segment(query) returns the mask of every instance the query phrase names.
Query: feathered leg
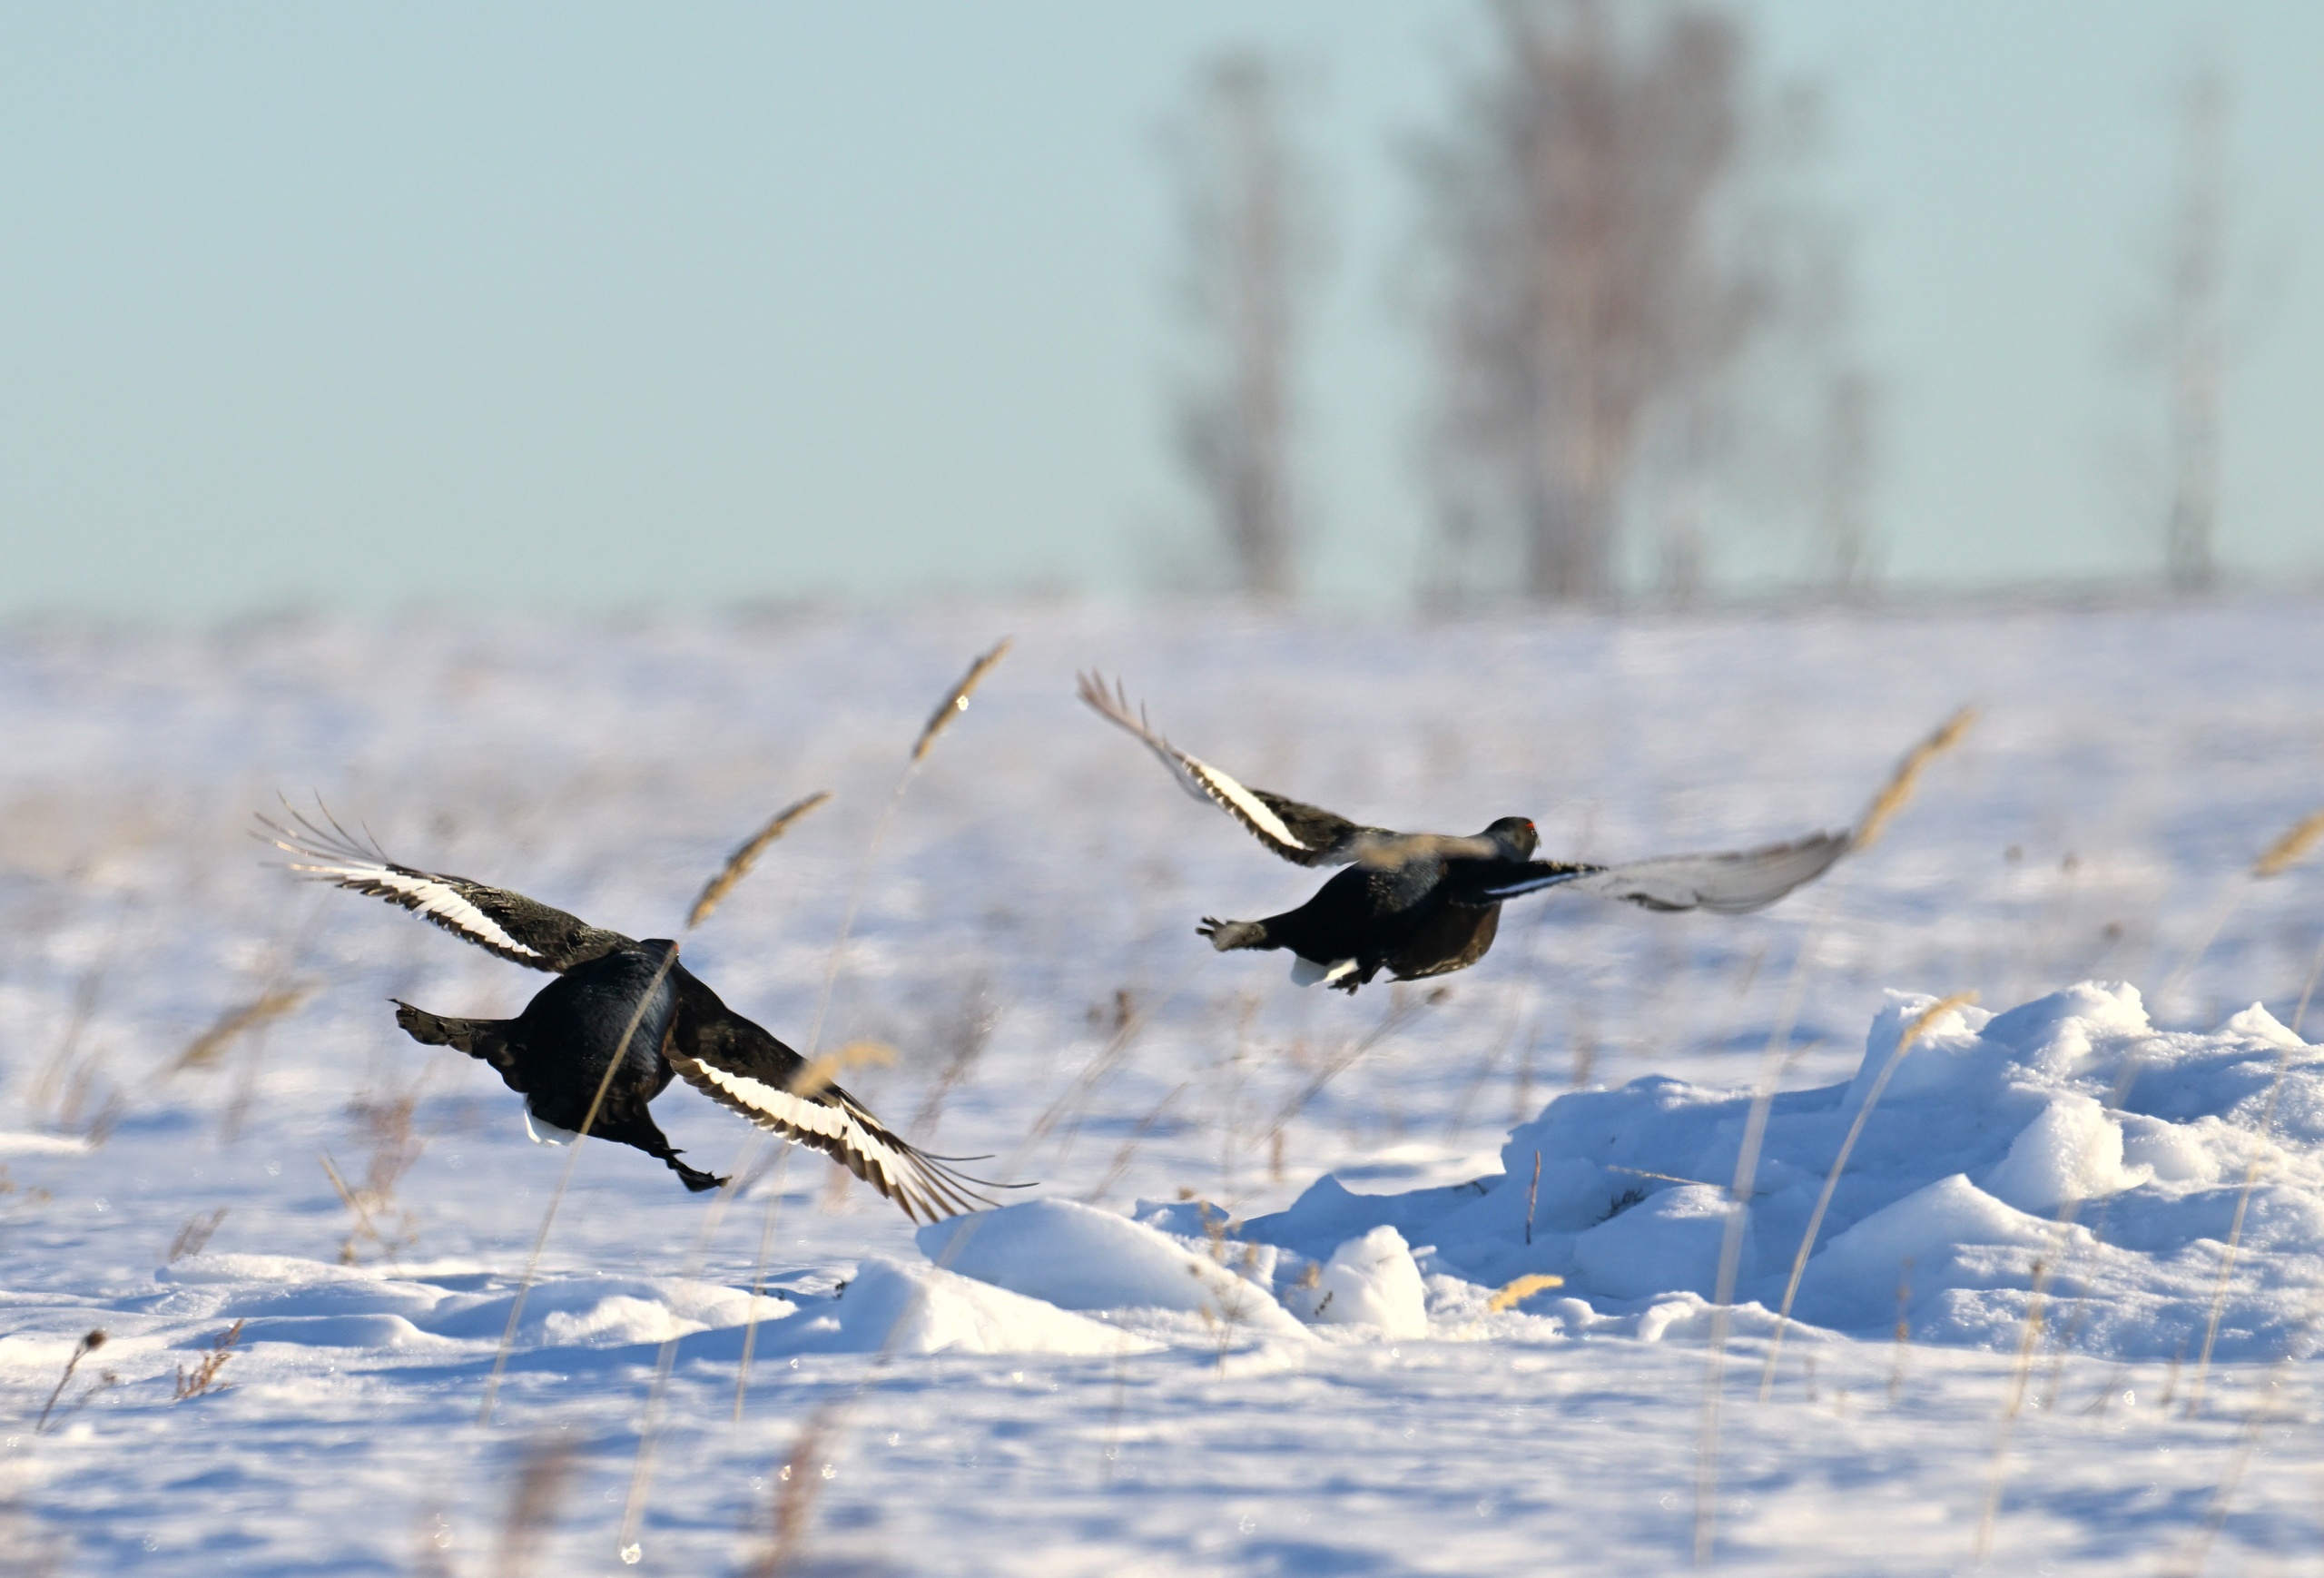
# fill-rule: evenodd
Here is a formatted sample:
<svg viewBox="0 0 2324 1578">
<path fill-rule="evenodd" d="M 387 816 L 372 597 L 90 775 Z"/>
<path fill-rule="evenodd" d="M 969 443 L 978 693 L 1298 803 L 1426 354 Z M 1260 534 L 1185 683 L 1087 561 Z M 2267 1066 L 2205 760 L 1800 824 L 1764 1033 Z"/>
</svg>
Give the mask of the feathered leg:
<svg viewBox="0 0 2324 1578">
<path fill-rule="evenodd" d="M 1217 951 L 1250 949 L 1275 949 L 1285 945 L 1270 937 L 1267 923 L 1264 922 L 1223 921 L 1206 916 L 1196 929 L 1197 934 L 1208 938 Z"/>
<path fill-rule="evenodd" d="M 630 1146 L 665 1162 L 692 1192 L 701 1192 L 720 1188 L 727 1179 L 691 1167 L 680 1159 L 680 1153 L 669 1145 L 667 1139 L 645 1111 L 615 1111 L 613 1103 L 607 1102 L 607 1110 L 601 1112 L 591 1132 L 595 1137 Z"/>
</svg>

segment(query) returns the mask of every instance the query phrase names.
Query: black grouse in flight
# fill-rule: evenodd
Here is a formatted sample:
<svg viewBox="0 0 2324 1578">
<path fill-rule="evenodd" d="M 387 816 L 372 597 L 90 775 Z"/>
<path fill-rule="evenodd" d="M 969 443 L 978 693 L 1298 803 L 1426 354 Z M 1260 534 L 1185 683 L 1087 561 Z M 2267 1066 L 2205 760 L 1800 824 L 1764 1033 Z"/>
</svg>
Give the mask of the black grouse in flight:
<svg viewBox="0 0 2324 1578">
<path fill-rule="evenodd" d="M 1189 792 L 1224 808 L 1274 853 L 1302 866 L 1346 865 L 1301 907 L 1260 921 L 1205 920 L 1196 930 L 1218 950 L 1283 949 L 1295 953 L 1294 981 L 1308 985 L 1318 980 L 1352 993 L 1385 968 L 1393 979 L 1416 980 L 1465 969 L 1483 957 L 1495 939 L 1502 901 L 1557 886 L 1660 911 L 1706 910 L 1736 914 L 1761 908 L 1822 874 L 1852 846 L 1850 833 L 1829 833 L 1738 853 L 1674 856 L 1612 866 L 1535 860 L 1539 833 L 1530 819 L 1504 816 L 1471 837 L 1399 833 L 1357 824 L 1324 810 L 1242 784 L 1220 770 L 1174 747 L 1134 712 L 1118 681 L 1111 694 L 1097 676 L 1084 675 L 1078 695 L 1087 705 L 1146 745 Z"/>
<path fill-rule="evenodd" d="M 525 1100 L 527 1130 L 555 1144 L 581 1131 L 632 1147 L 666 1163 L 692 1191 L 717 1188 L 726 1180 L 684 1163 L 650 1116 L 648 1105 L 676 1077 L 764 1129 L 825 1152 L 918 1220 L 944 1218 L 993 1203 L 970 1187 L 978 1183 L 899 1139 L 860 1103 L 778 1039 L 729 1008 L 678 961 L 675 941 L 633 940 L 509 891 L 396 863 L 332 824 L 328 832 L 294 812 L 295 830 L 261 818 L 295 873 L 398 904 L 503 959 L 556 975 L 514 1020 L 461 1019 L 438 1015 L 398 1001 L 397 1023 L 419 1042 L 451 1046 L 491 1065 Z M 588 1111 L 603 1082 L 604 1093 L 593 1123 Z"/>
</svg>

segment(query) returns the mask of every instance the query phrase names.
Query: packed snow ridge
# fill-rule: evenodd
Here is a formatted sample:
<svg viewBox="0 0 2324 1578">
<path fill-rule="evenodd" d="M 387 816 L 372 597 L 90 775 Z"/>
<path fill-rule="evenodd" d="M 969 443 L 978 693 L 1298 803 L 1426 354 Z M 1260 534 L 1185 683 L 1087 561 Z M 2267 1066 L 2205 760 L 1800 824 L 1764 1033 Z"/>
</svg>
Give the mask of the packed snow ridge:
<svg viewBox="0 0 2324 1578">
<path fill-rule="evenodd" d="M 2211 1034 L 2157 1031 L 2132 986 L 2083 983 L 1997 1015 L 1972 1007 L 1946 1010 L 1901 1049 L 1904 1033 L 1936 1000 L 1895 992 L 1874 1021 L 1859 1069 L 1848 1082 L 1773 1096 L 1746 1210 L 1735 1294 L 1741 1330 L 1768 1330 L 1790 1283 L 1803 1238 L 1850 1129 L 1863 1120 L 1800 1274 L 1791 1318 L 1834 1333 L 1886 1337 L 1903 1317 L 1915 1340 L 2004 1347 L 2019 1342 L 2038 1282 L 2050 1329 L 2078 1350 L 2125 1359 L 2165 1358 L 2199 1350 L 2224 1287 L 2215 1356 L 2261 1361 L 2309 1352 L 2324 1283 L 2324 1057 L 2255 1004 Z M 946 1286 L 970 1279 L 1019 1295 L 1026 1307 L 1100 1314 L 1167 1340 L 1177 1330 L 1311 1341 L 1315 1326 L 1341 1327 L 1341 1337 L 1657 1336 L 1698 1331 L 1716 1282 L 1754 1093 L 1651 1078 L 1561 1096 L 1508 1139 L 1499 1176 L 1399 1194 L 1360 1195 L 1326 1175 L 1286 1210 L 1236 1224 L 1206 1202 L 1139 1203 L 1135 1219 L 1066 1201 L 1037 1201 L 924 1228 L 919 1240 Z M 1532 1273 L 1564 1278 L 1507 1314 L 1486 1313 L 1490 1292 Z M 986 1321 L 971 1339 L 988 1351 L 1011 1339 Z M 1046 1326 L 1023 1339 L 1046 1348 L 1060 1333 Z M 2231 1278 L 2223 1265 L 2240 1210 Z"/>
</svg>

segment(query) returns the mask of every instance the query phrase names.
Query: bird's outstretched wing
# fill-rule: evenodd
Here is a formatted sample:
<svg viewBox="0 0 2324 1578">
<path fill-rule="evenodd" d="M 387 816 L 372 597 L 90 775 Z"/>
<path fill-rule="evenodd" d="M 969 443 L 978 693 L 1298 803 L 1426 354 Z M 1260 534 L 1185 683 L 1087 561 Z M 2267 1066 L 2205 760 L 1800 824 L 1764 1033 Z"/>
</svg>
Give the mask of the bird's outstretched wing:
<svg viewBox="0 0 2324 1578">
<path fill-rule="evenodd" d="M 1826 873 L 1854 843 L 1847 833 L 1824 833 L 1796 841 L 1740 852 L 1666 857 L 1610 867 L 1533 862 L 1482 884 L 1482 896 L 1500 901 L 1548 887 L 1563 886 L 1578 893 L 1625 901 L 1656 911 L 1703 910 L 1737 914 L 1762 908 Z"/>
<path fill-rule="evenodd" d="M 944 1164 L 952 1159 L 931 1156 L 901 1140 L 840 1086 L 817 1078 L 814 1067 L 766 1031 L 727 1008 L 705 984 L 680 970 L 679 1017 L 668 1053 L 671 1067 L 694 1089 L 763 1129 L 824 1152 L 901 1208 L 914 1221 L 933 1221 L 997 1203 L 977 1190 L 998 1186 L 960 1173 Z"/>
<path fill-rule="evenodd" d="M 620 933 L 591 926 L 570 914 L 513 893 L 455 875 L 421 871 L 391 861 L 375 844 L 366 847 L 319 806 L 325 828 L 285 804 L 291 825 L 258 816 L 269 842 L 297 858 L 284 864 L 292 873 L 394 902 L 507 961 L 557 974 L 619 948 L 636 945 Z"/>
<path fill-rule="evenodd" d="M 1226 773 L 1176 748 L 1147 723 L 1142 708 L 1135 713 L 1118 681 L 1110 694 L 1098 675 L 1079 676 L 1078 697 L 1102 716 L 1143 742 L 1189 793 L 1217 804 L 1277 855 L 1304 866 L 1332 865 L 1371 858 L 1393 863 L 1406 835 L 1359 824 L 1330 812 L 1264 791 L 1247 787 Z"/>
</svg>

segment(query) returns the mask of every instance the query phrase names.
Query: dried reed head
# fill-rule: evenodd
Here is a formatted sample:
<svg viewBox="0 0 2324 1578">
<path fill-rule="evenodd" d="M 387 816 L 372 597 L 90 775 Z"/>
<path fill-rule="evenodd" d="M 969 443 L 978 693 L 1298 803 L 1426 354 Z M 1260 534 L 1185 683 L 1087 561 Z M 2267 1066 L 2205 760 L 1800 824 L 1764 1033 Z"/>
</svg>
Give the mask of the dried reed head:
<svg viewBox="0 0 2324 1578">
<path fill-rule="evenodd" d="M 1860 819 L 1852 841 L 1857 851 L 1869 847 L 1915 792 L 1919 777 L 1929 763 L 1958 744 L 1978 715 L 1978 708 L 1965 705 L 1906 754 Z"/>
<path fill-rule="evenodd" d="M 91 1329 L 79 1339 L 68 1358 L 59 1380 L 35 1422 L 34 1435 L 44 1432 L 56 1405 L 82 1360 L 91 1353 L 103 1346 L 108 1339 L 104 1329 Z M 99 1389 L 110 1381 L 101 1382 Z M 80 1401 L 88 1400 L 85 1395 Z"/>
<path fill-rule="evenodd" d="M 2320 842 L 2324 842 L 2324 808 L 2320 808 L 2302 819 L 2270 846 L 2253 864 L 2250 874 L 2256 879 L 2270 878 L 2281 874 L 2295 864 Z"/>
<path fill-rule="evenodd" d="M 924 758 L 938 735 L 966 708 L 973 693 L 1010 648 L 1013 638 L 1005 637 L 975 659 L 962 677 L 931 715 L 913 746 L 910 759 L 914 764 Z"/>
<path fill-rule="evenodd" d="M 1908 1023 L 1900 1035 L 1895 1057 L 1901 1059 L 1937 1020 L 1960 1008 L 1974 1004 L 1978 1000 L 1978 993 L 1972 990 L 1954 993 L 1929 1006 Z"/>
<path fill-rule="evenodd" d="M 165 1260 L 166 1265 L 186 1256 L 201 1253 L 229 1213 L 229 1208 L 218 1207 L 208 1212 L 198 1212 L 189 1217 L 181 1226 L 172 1240 Z"/>
<path fill-rule="evenodd" d="M 1548 1274 L 1531 1274 L 1515 1279 L 1497 1290 L 1488 1301 L 1487 1313 L 1501 1313 L 1512 1308 L 1537 1293 L 1563 1286 L 1563 1277 Z"/>
<path fill-rule="evenodd" d="M 835 1083 L 840 1073 L 853 1066 L 891 1066 L 896 1060 L 895 1050 L 881 1042 L 860 1040 L 806 1061 L 790 1083 L 790 1093 L 802 1098 L 812 1098 Z"/>
<path fill-rule="evenodd" d="M 209 1069 L 238 1038 L 296 1009 L 309 995 L 311 988 L 300 986 L 269 988 L 251 1001 L 229 1010 L 188 1045 L 171 1068 L 172 1072 Z"/>
<path fill-rule="evenodd" d="M 705 885 L 684 922 L 689 931 L 704 922 L 737 883 L 747 875 L 763 851 L 786 833 L 792 824 L 832 797 L 828 791 L 818 791 L 784 808 L 733 853 L 720 871 Z"/>
</svg>

